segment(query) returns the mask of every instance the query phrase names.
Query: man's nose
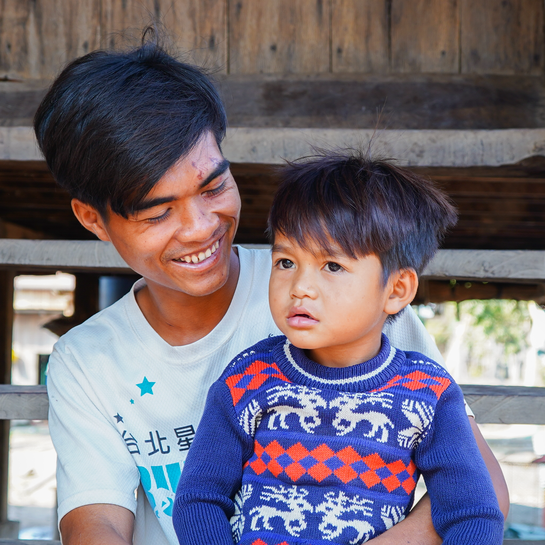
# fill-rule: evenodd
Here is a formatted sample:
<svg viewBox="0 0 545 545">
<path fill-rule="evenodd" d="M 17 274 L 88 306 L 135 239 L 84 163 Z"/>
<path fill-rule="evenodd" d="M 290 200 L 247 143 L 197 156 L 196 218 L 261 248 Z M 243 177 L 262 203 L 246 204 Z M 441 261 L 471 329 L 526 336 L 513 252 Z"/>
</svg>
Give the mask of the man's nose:
<svg viewBox="0 0 545 545">
<path fill-rule="evenodd" d="M 192 203 L 185 206 L 180 215 L 180 225 L 177 230 L 175 235 L 181 242 L 202 241 L 209 239 L 219 225 L 219 219 L 217 215 L 210 212 L 206 207 L 201 204 L 196 203 Z"/>
</svg>

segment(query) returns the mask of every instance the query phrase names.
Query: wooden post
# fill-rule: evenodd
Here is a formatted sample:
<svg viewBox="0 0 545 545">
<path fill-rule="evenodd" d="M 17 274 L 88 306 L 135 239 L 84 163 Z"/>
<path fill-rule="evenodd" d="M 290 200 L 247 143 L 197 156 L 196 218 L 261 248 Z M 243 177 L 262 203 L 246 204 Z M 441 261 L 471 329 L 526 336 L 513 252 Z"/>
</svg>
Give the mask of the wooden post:
<svg viewBox="0 0 545 545">
<path fill-rule="evenodd" d="M 12 347 L 12 336 L 14 312 L 13 307 L 13 298 L 14 290 L 13 286 L 14 272 L 10 271 L 0 271 L 0 383 L 5 384 L 11 383 Z M 19 522 L 8 521 L 8 488 L 9 442 L 10 420 L 1 420 L 0 425 L 0 538 L 18 538 Z"/>
</svg>

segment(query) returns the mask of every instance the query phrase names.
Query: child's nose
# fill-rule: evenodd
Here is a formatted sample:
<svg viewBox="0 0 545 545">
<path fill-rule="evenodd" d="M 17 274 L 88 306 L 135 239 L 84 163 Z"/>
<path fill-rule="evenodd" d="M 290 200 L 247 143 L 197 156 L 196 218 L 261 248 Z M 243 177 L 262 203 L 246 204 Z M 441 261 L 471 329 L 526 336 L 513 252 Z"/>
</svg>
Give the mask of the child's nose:
<svg viewBox="0 0 545 545">
<path fill-rule="evenodd" d="M 306 297 L 313 299 L 317 297 L 317 290 L 314 283 L 311 278 L 307 275 L 299 275 L 296 279 L 292 287 L 292 292 L 291 294 L 292 298 L 302 299 Z"/>
</svg>

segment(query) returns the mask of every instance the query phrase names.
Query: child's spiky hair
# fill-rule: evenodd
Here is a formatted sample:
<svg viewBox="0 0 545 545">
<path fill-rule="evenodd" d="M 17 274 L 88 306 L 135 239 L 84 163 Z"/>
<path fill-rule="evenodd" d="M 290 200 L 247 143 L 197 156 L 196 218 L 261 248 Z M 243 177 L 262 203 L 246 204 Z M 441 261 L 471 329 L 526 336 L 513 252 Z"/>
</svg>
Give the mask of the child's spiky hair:
<svg viewBox="0 0 545 545">
<path fill-rule="evenodd" d="M 457 215 L 447 196 L 430 180 L 384 160 L 375 160 L 356 150 L 340 151 L 321 151 L 316 155 L 288 163 L 281 170 L 281 180 L 270 212 L 267 231 L 270 241 L 279 233 L 294 240 L 307 250 L 312 242 L 328 252 L 339 248 L 347 255 L 354 258 L 375 254 L 381 259 L 385 283 L 394 270 L 414 269 L 419 275 L 437 250 L 447 229 L 456 223 Z"/>
</svg>

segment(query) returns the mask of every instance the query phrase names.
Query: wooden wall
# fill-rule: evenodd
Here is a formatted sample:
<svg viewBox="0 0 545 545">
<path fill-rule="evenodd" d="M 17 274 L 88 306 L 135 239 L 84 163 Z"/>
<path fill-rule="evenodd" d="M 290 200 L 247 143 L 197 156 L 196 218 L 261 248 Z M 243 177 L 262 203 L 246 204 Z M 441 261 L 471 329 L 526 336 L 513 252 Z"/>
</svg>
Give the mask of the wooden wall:
<svg viewBox="0 0 545 545">
<path fill-rule="evenodd" d="M 354 73 L 394 74 L 407 73 L 538 75 L 544 70 L 544 0 L 167 0 L 0 0 L 0 78 L 17 79 L 49 79 L 70 59 L 97 48 L 122 43 L 134 43 L 142 27 L 154 19 L 161 20 L 178 48 L 191 51 L 191 60 L 210 65 L 227 74 L 285 74 Z"/>
</svg>

